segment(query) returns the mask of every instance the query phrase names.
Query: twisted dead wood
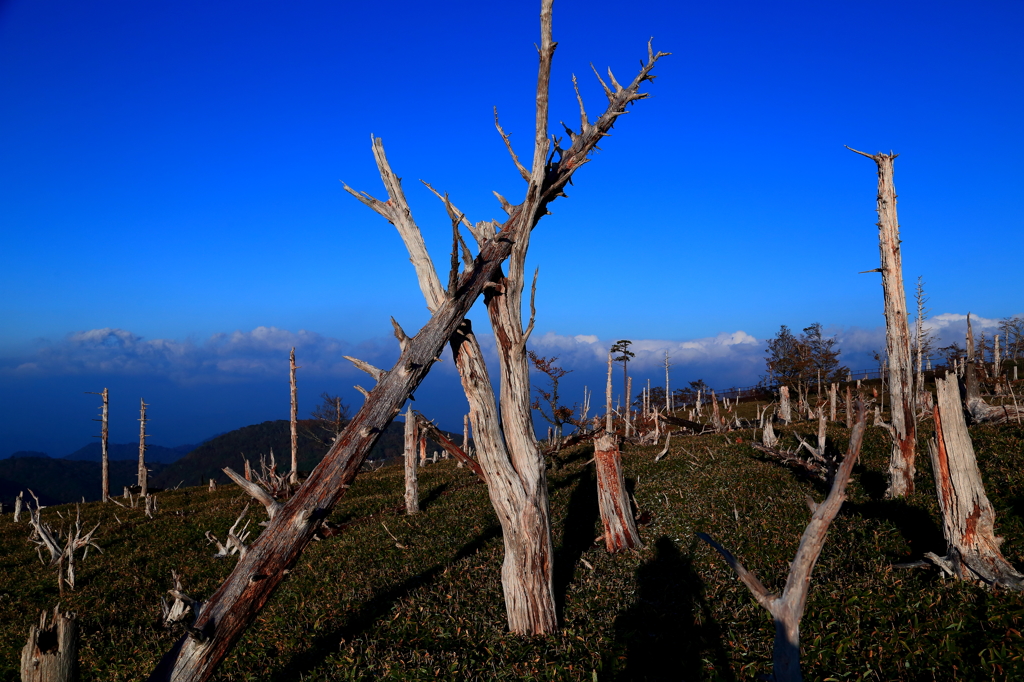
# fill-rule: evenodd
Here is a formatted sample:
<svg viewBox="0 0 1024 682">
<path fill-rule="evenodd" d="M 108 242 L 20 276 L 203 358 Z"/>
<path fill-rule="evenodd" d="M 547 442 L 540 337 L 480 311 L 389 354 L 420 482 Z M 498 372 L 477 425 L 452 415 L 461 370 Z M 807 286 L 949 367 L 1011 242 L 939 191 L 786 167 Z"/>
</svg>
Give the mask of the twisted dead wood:
<svg viewBox="0 0 1024 682">
<path fill-rule="evenodd" d="M 775 625 L 775 636 L 773 648 L 773 674 L 775 682 L 797 682 L 801 681 L 799 626 L 804 612 L 813 569 L 821 553 L 829 526 L 839 511 L 845 499 L 845 490 L 854 465 L 858 457 L 866 424 L 866 410 L 858 400 L 856 424 L 851 434 L 848 450 L 833 482 L 829 494 L 822 503 L 815 503 L 808 497 L 808 503 L 812 511 L 811 519 L 803 534 L 782 594 L 774 595 L 725 548 L 703 532 L 696 535 L 719 552 L 759 603 L 772 614 Z"/>
<path fill-rule="evenodd" d="M 646 97 L 638 88 L 654 77 L 649 74 L 662 54 L 648 50 L 648 60 L 629 86 L 622 87 L 612 79 L 614 90 L 604 86 L 610 104 L 593 124 L 584 122 L 579 133 L 570 133 L 571 144 L 566 150 L 557 145 L 550 157 L 547 136 L 547 98 L 550 63 L 556 44 L 551 40 L 551 0 L 544 0 L 541 13 L 542 37 L 537 92 L 537 127 L 533 167 L 524 202 L 514 207 L 500 229 L 478 229 L 480 250 L 472 264 L 456 277 L 424 327 L 412 339 L 394 322 L 402 351 L 398 361 L 369 392 L 364 403 L 317 467 L 246 552 L 224 583 L 206 603 L 195 622 L 195 632 L 182 639 L 162 659 L 150 680 L 207 680 L 263 606 L 351 483 L 376 441 L 426 375 L 449 339 L 457 355 L 470 327 L 462 327 L 466 314 L 487 285 L 502 282 L 501 266 L 517 244 L 528 244 L 528 235 L 572 177 L 630 103 Z M 544 632 L 556 628 L 550 566 L 553 553 L 549 536 L 537 553 L 517 554 L 519 546 L 531 543 L 513 538 L 522 524 L 525 533 L 536 526 L 528 516 L 512 519 L 498 513 L 505 533 L 506 555 L 502 583 L 512 573 L 546 572 L 545 599 L 532 602 L 530 594 L 505 594 L 513 632 Z M 474 429 L 492 500 L 525 495 L 534 501 L 528 506 L 547 517 L 547 497 L 543 461 L 535 447 L 494 465 L 509 485 L 501 487 L 487 469 L 479 426 L 489 419 L 474 420 Z M 539 474 L 525 466 L 523 479 L 515 467 L 520 459 L 540 459 Z M 486 380 L 486 373 L 463 376 L 463 384 Z M 391 212 L 367 195 L 364 202 L 377 210 Z M 516 258 L 525 259 L 525 249 L 520 249 Z M 537 604 L 543 613 L 529 612 Z M 526 402 L 528 413 L 529 387 L 527 383 Z M 497 425 L 496 414 L 488 418 Z M 522 609 L 517 601 L 527 600 Z"/>
</svg>

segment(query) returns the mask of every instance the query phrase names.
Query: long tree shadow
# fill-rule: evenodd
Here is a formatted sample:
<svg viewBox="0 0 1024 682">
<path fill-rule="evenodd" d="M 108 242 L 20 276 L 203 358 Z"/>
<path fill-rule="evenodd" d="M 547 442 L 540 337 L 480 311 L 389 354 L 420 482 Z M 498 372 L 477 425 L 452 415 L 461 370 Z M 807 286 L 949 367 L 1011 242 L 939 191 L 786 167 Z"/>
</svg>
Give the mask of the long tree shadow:
<svg viewBox="0 0 1024 682">
<path fill-rule="evenodd" d="M 425 511 L 447 491 L 451 487 L 450 483 L 445 482 L 433 488 L 426 497 L 423 498 L 420 503 L 420 507 L 421 511 Z"/>
<path fill-rule="evenodd" d="M 684 555 L 668 537 L 662 536 L 655 542 L 655 557 L 637 570 L 638 593 L 636 603 L 615 620 L 616 639 L 626 647 L 626 666 L 615 678 L 621 682 L 635 682 L 665 680 L 675 681 L 707 678 L 731 681 L 735 679 L 722 639 L 722 632 L 703 596 L 705 584 L 694 569 L 689 555 Z"/>
<path fill-rule="evenodd" d="M 944 555 L 946 551 L 946 543 L 942 530 L 928 511 L 914 506 L 901 499 L 871 501 L 858 504 L 847 501 L 844 506 L 843 514 L 855 514 L 867 519 L 873 519 L 890 522 L 895 526 L 911 548 L 911 560 L 921 559 L 924 553 L 930 551 Z M 890 556 L 892 560 L 905 561 L 909 557 L 903 556 Z"/>
<path fill-rule="evenodd" d="M 568 503 L 562 534 L 562 541 L 555 552 L 553 576 L 555 600 L 560 621 L 562 619 L 566 594 L 582 555 L 594 544 L 595 532 L 595 525 L 599 516 L 596 483 L 593 471 L 588 468 L 562 480 L 559 487 L 564 487 L 574 482 L 575 486 Z"/>
<path fill-rule="evenodd" d="M 300 678 L 323 663 L 329 655 L 337 651 L 337 642 L 342 639 L 351 639 L 389 613 L 393 604 L 402 599 L 418 588 L 428 584 L 453 564 L 474 554 L 481 549 L 492 539 L 500 534 L 500 526 L 490 525 L 481 534 L 465 545 L 448 561 L 436 565 L 393 586 L 381 588 L 338 628 L 314 638 L 308 650 L 293 656 L 286 666 L 271 678 L 277 682 L 291 682 Z"/>
</svg>

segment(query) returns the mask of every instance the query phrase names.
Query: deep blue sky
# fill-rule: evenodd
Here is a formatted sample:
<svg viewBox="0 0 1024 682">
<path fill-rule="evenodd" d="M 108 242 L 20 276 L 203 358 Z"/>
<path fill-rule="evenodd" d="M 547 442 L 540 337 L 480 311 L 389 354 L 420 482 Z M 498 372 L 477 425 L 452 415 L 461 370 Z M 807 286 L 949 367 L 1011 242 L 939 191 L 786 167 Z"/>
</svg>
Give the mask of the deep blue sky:
<svg viewBox="0 0 1024 682">
<path fill-rule="evenodd" d="M 492 125 L 495 105 L 521 156 L 531 156 L 538 3 L 71 2 L 14 0 L 0 5 L 0 354 L 3 359 L 0 455 L 25 446 L 68 453 L 93 430 L 85 391 L 118 384 L 125 403 L 165 390 L 166 446 L 287 413 L 287 396 L 259 366 L 269 355 L 241 355 L 211 336 L 236 332 L 251 349 L 260 326 L 283 330 L 268 347 L 278 353 L 303 330 L 319 336 L 303 390 L 306 405 L 322 390 L 345 391 L 357 405 L 346 370 L 337 369 L 329 348 L 369 343 L 366 353 L 385 359 L 392 314 L 410 331 L 427 319 L 414 276 L 392 227 L 343 192 L 339 180 L 383 197 L 369 148 L 370 133 L 381 135 L 438 262 L 445 262 L 450 231 L 441 206 L 418 182 L 420 178 L 447 192 L 472 220 L 501 217 L 492 189 L 517 202 L 524 188 Z M 874 164 L 842 148 L 895 151 L 906 278 L 924 275 L 935 313 L 978 313 L 991 319 L 1024 312 L 1019 283 L 1024 177 L 1024 5 L 1017 3 L 880 2 L 586 3 L 556 2 L 551 130 L 579 124 L 570 78 L 577 73 L 589 111 L 599 113 L 603 99 L 588 63 L 631 79 L 651 35 L 656 49 L 674 52 L 659 65 L 651 99 L 637 105 L 535 232 L 531 260 L 540 267 L 537 334 L 683 341 L 742 331 L 761 345 L 781 324 L 876 330 L 882 323 L 878 276 L 855 274 L 877 266 Z M 759 367 L 704 369 L 730 383 L 754 383 Z M 436 413 L 456 426 L 450 384 L 438 383 Z M 186 347 L 218 357 L 170 368 Z M 130 335 L 71 337 L 67 335 L 109 327 Z M 57 409 L 69 421 L 59 429 L 41 429 Z M 82 339 L 108 350 L 102 362 Z M 149 351 L 164 339 L 160 361 Z"/>
</svg>

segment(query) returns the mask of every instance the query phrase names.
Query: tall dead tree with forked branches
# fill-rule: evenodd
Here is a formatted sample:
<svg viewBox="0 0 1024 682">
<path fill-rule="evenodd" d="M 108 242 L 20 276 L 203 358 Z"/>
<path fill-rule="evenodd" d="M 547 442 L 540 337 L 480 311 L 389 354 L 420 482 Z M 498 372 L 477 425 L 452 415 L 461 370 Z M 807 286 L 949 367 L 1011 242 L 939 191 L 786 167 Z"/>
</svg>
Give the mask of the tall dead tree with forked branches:
<svg viewBox="0 0 1024 682">
<path fill-rule="evenodd" d="M 402 353 L 390 371 L 364 367 L 376 380 L 362 407 L 298 491 L 278 510 L 264 532 L 249 545 L 228 578 L 204 605 L 189 632 L 162 660 L 151 680 L 207 680 L 256 616 L 347 489 L 375 442 L 428 372 L 445 345 L 450 343 L 470 402 L 476 449 L 504 534 L 506 554 L 502 572 L 510 630 L 522 633 L 548 633 L 556 628 L 552 581 L 552 552 L 543 461 L 532 430 L 528 368 L 525 347 L 532 325 L 522 330 L 521 314 L 522 274 L 531 230 L 547 212 L 548 204 L 564 194 L 564 188 L 631 103 L 648 96 L 638 91 L 663 54 L 648 48 L 648 59 L 630 85 L 622 86 L 610 75 L 611 88 L 603 83 L 609 106 L 594 123 L 589 122 L 581 100 L 581 131 L 568 131 L 571 144 L 563 149 L 559 140 L 547 138 L 548 88 L 554 45 L 551 29 L 552 0 L 543 0 L 541 14 L 542 33 L 536 103 L 536 131 L 532 169 L 527 170 L 513 153 L 513 160 L 527 185 L 523 202 L 515 206 L 498 197 L 510 217 L 501 225 L 487 221 L 471 225 L 448 201 L 444 203 L 453 216 L 453 241 L 463 248 L 463 269 L 456 254 L 446 290 L 441 288 L 425 250 L 409 251 L 433 316 L 412 339 L 392 320 Z M 478 296 L 484 295 L 500 349 L 502 422 L 499 428 L 497 409 L 480 348 L 465 317 Z M 374 151 L 391 200 L 384 203 L 362 194 L 359 198 L 398 227 L 408 246 L 422 240 L 413 222 L 399 182 L 387 165 L 382 146 L 375 140 Z M 457 234 L 459 223 L 470 229 L 480 249 L 474 258 Z M 501 273 L 502 262 L 511 257 L 508 276 Z"/>
<path fill-rule="evenodd" d="M 914 492 L 916 425 L 910 336 L 902 271 L 901 245 L 896 206 L 897 197 L 894 185 L 894 161 L 898 154 L 869 154 L 846 147 L 857 153 L 871 159 L 876 163 L 878 170 L 877 207 L 881 266 L 877 271 L 881 272 L 886 323 L 886 333 L 893 445 L 889 468 L 889 484 L 886 495 L 891 499 L 904 497 Z"/>
</svg>

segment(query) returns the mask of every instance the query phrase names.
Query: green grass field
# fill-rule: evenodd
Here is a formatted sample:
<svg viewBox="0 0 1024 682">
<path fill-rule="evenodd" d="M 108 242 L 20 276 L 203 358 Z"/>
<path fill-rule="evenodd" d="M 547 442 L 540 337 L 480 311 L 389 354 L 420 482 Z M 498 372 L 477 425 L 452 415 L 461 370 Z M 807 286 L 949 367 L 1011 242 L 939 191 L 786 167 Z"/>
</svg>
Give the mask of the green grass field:
<svg viewBox="0 0 1024 682">
<path fill-rule="evenodd" d="M 747 443 L 754 434 L 744 431 L 724 435 L 674 438 L 668 458 L 654 464 L 655 448 L 626 448 L 627 479 L 641 511 L 650 513 L 642 550 L 611 557 L 592 541 L 600 534 L 591 451 L 582 446 L 566 454 L 563 467 L 549 471 L 556 552 L 556 588 L 564 626 L 557 635 L 531 638 L 507 635 L 499 575 L 503 543 L 483 485 L 449 460 L 421 470 L 422 513 L 410 518 L 401 513 L 402 469 L 392 466 L 359 478 L 331 520 L 348 523 L 339 535 L 311 546 L 217 674 L 220 680 L 466 679 L 470 680 L 750 680 L 770 670 L 772 623 L 720 558 L 693 536 L 707 531 L 732 551 L 771 588 L 781 588 L 808 514 L 804 497 L 823 498 L 823 488 L 761 458 Z M 942 579 L 934 569 L 891 569 L 889 564 L 945 550 L 927 457 L 918 459 L 917 493 L 906 501 L 884 502 L 887 436 L 870 427 L 846 504 L 833 525 L 814 576 L 802 629 L 805 678 L 812 680 L 1024 680 L 1024 597 Z M 171 569 L 182 573 L 185 592 L 200 600 L 211 594 L 236 560 L 216 560 L 203 535 L 207 529 L 222 539 L 247 500 L 234 485 L 214 492 L 197 487 L 159 494 L 160 513 L 148 520 L 142 511 L 95 503 L 81 506 L 84 523 L 103 521 L 97 536 L 104 551 L 79 563 L 77 591 L 59 597 L 54 569 L 43 567 L 28 539 L 30 525 L 0 516 L 0 680 L 17 680 L 20 650 L 39 611 L 57 604 L 78 614 L 81 629 L 80 662 L 84 680 L 143 680 L 181 632 L 160 629 L 160 598 L 171 586 Z M 987 491 L 995 506 L 1006 557 L 1024 568 L 1024 430 L 1015 426 L 972 428 Z M 56 527 L 74 513 L 74 505 L 45 508 L 42 517 Z M 846 448 L 846 429 L 829 427 L 837 447 Z M 256 505 L 249 510 L 255 526 L 266 514 Z M 795 427 L 806 437 L 815 427 Z"/>
</svg>

